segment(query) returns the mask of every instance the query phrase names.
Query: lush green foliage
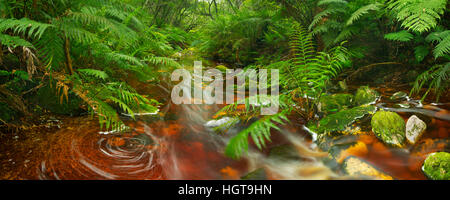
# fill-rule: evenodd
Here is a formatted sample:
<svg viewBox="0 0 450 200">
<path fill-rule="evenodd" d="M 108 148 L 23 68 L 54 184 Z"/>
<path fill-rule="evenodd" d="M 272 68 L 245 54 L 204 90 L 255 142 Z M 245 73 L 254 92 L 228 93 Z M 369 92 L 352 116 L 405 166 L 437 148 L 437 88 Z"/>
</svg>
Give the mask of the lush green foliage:
<svg viewBox="0 0 450 200">
<path fill-rule="evenodd" d="M 126 128 L 120 116 L 134 117 L 136 113 L 155 113 L 159 103 L 150 97 L 140 94 L 130 80 L 135 78 L 147 84 L 158 84 L 161 74 L 182 66 L 174 57 L 188 51 L 231 68 L 258 69 L 279 69 L 281 92 L 279 96 L 281 110 L 278 114 L 261 117 L 256 106 L 250 105 L 247 97 L 245 109 L 241 111 L 236 104 L 228 105 L 222 111 L 248 125 L 231 140 L 226 150 L 226 155 L 238 159 L 249 149 L 249 137 L 260 150 L 270 140 L 271 130 L 279 130 L 293 111 L 307 120 L 316 119 L 318 99 L 329 92 L 329 85 L 345 71 L 357 70 L 358 67 L 375 63 L 401 63 L 412 69 L 422 72 L 412 86 L 411 94 L 422 94 L 423 99 L 432 91 L 437 98 L 448 93 L 450 66 L 450 36 L 447 0 L 220 0 L 62 0 L 34 1 L 0 1 L 0 108 L 30 118 L 39 105 L 29 105 L 29 99 L 44 93 L 63 104 L 82 102 L 79 107 L 97 116 L 102 127 L 115 130 Z M 15 117 L 1 114 L 1 123 L 7 123 Z M 43 89 L 53 89 L 54 96 L 50 96 Z"/>
<path fill-rule="evenodd" d="M 143 81 L 156 80 L 156 70 L 162 67 L 179 67 L 178 63 L 167 57 L 175 52 L 175 48 L 186 40 L 175 27 L 168 30 L 151 27 L 145 22 L 151 15 L 143 10 L 139 1 L 124 3 L 120 1 L 104 1 L 100 0 L 90 1 L 81 0 L 71 1 L 60 0 L 48 2 L 39 1 L 34 5 L 25 6 L 22 12 L 11 12 L 9 18 L 0 18 L 0 38 L 1 44 L 16 51 L 9 51 L 14 56 L 24 56 L 26 69 L 30 77 L 34 74 L 50 83 L 55 82 L 57 87 L 55 92 L 60 98 L 62 104 L 64 97 L 68 101 L 69 94 L 75 94 L 78 98 L 82 99 L 92 113 L 98 115 L 101 124 L 107 129 L 120 129 L 124 127 L 118 113 L 122 112 L 134 116 L 134 112 L 147 112 L 154 113 L 158 103 L 139 94 L 127 84 L 127 74 L 135 74 Z M 40 9 L 40 14 L 31 15 L 30 10 Z M 4 2 L 6 7 L 15 6 L 14 2 Z M 38 80 L 32 79 L 30 85 Z M 21 51 L 18 47 L 23 47 Z"/>
</svg>

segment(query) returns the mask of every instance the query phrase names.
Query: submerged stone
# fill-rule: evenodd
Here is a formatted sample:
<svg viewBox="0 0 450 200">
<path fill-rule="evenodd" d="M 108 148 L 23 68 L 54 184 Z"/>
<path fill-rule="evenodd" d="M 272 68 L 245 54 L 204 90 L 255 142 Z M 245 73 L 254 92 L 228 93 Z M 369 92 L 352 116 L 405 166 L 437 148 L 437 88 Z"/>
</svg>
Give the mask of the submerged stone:
<svg viewBox="0 0 450 200">
<path fill-rule="evenodd" d="M 153 145 L 154 143 L 154 141 L 149 135 L 145 134 L 140 134 L 138 135 L 133 137 L 138 143 L 139 144 L 145 146 L 149 145 Z"/>
<path fill-rule="evenodd" d="M 440 152 L 436 153 L 433 153 L 428 156 L 424 162 L 423 168 L 422 168 L 424 172 L 430 179 L 437 180 L 450 180 L 450 153 L 446 152 Z"/>
<path fill-rule="evenodd" d="M 397 92 L 392 95 L 389 99 L 390 100 L 395 102 L 405 100 L 407 99 L 408 95 L 407 93 L 400 91 L 401 92 Z"/>
<path fill-rule="evenodd" d="M 240 178 L 243 180 L 267 180 L 267 176 L 265 171 L 264 168 L 261 168 L 257 169 L 253 171 L 242 177 Z"/>
<path fill-rule="evenodd" d="M 353 156 L 346 158 L 343 164 L 343 168 L 346 173 L 351 176 L 364 176 L 376 179 L 385 180 L 393 180 L 393 177 L 379 170 L 375 167 L 363 160 Z"/>
<path fill-rule="evenodd" d="M 298 153 L 294 146 L 290 145 L 281 145 L 279 146 L 274 147 L 270 150 L 269 157 L 269 158 L 273 159 L 282 160 L 296 160 L 301 159 L 301 158 Z"/>
<path fill-rule="evenodd" d="M 321 97 L 318 106 L 320 112 L 328 113 L 332 112 L 336 112 L 343 109 L 351 106 L 352 104 L 353 99 L 353 95 L 349 94 L 335 94 L 331 95 L 325 95 Z"/>
<path fill-rule="evenodd" d="M 420 138 L 425 131 L 427 127 L 425 122 L 420 119 L 415 115 L 413 115 L 407 120 L 406 127 L 406 137 L 408 141 L 412 144 L 415 144 Z"/>
<path fill-rule="evenodd" d="M 379 97 L 380 96 L 378 92 L 372 89 L 371 89 L 367 86 L 361 86 L 357 91 L 355 95 L 355 105 L 361 105 L 372 104 L 376 102 L 376 101 Z"/>
<path fill-rule="evenodd" d="M 377 138 L 381 139 L 385 143 L 397 147 L 401 147 L 405 140 L 405 123 L 402 117 L 398 115 L 398 114 L 394 112 L 384 111 L 378 111 L 372 118 L 371 124 L 372 126 L 372 130 Z"/>
<path fill-rule="evenodd" d="M 318 126 L 314 126 L 311 122 L 308 127 L 310 130 L 320 134 L 321 133 L 328 132 L 345 131 L 352 124 L 358 119 L 359 119 L 370 113 L 374 113 L 376 111 L 376 107 L 371 105 L 365 105 L 345 110 L 343 110 L 334 114 L 329 115 L 326 117 L 320 120 Z"/>
</svg>

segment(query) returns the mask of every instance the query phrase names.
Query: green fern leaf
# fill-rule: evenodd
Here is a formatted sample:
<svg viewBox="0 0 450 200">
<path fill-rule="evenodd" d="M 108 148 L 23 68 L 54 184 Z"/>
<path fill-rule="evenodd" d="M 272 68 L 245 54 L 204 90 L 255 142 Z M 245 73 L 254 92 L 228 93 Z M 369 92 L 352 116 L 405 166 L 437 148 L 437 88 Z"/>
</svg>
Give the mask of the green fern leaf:
<svg viewBox="0 0 450 200">
<path fill-rule="evenodd" d="M 92 69 L 78 69 L 79 72 L 92 76 L 93 76 L 100 79 L 105 80 L 109 78 L 109 77 L 104 71 Z"/>
<path fill-rule="evenodd" d="M 405 30 L 403 30 L 398 32 L 386 34 L 384 37 L 385 39 L 395 41 L 406 42 L 410 41 L 415 37 L 412 34 Z"/>
<path fill-rule="evenodd" d="M 393 0 L 389 2 L 387 8 L 394 11 L 393 13 L 396 17 L 398 21 L 402 22 L 402 26 L 408 29 L 421 33 L 428 31 L 437 26 L 437 22 L 444 13 L 446 8 L 447 0 Z"/>
<path fill-rule="evenodd" d="M 375 4 L 370 4 L 362 7 L 355 11 L 347 21 L 346 24 L 347 26 L 351 25 L 356 21 L 362 17 L 362 16 L 367 14 L 371 11 L 377 11 L 381 9 L 382 4 L 378 3 L 373 3 Z"/>
</svg>

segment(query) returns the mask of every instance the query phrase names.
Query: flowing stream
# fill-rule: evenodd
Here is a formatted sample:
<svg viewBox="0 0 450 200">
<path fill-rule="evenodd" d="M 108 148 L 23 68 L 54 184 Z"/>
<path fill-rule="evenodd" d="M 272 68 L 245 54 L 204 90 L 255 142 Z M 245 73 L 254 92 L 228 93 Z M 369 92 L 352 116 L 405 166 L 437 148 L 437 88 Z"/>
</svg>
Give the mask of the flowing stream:
<svg viewBox="0 0 450 200">
<path fill-rule="evenodd" d="M 228 140 L 246 126 L 242 122 L 224 134 L 216 132 L 210 127 L 221 121 L 212 121 L 216 112 L 225 105 L 175 105 L 170 102 L 170 93 L 172 85 L 168 80 L 158 85 L 141 85 L 139 92 L 155 98 L 163 103 L 158 114 L 137 116 L 135 121 L 123 115 L 124 120 L 131 130 L 125 133 L 114 133 L 102 134 L 97 120 L 88 116 L 74 117 L 61 117 L 55 123 L 61 127 L 4 135 L 0 139 L 0 179 L 144 179 L 148 180 L 163 179 L 238 179 L 257 169 L 263 169 L 265 178 L 270 179 L 336 179 L 349 178 L 336 170 L 336 166 L 320 161 L 328 155 L 320 151 L 304 127 L 305 122 L 297 116 L 290 116 L 291 122 L 279 131 L 272 131 L 272 141 L 264 150 L 258 150 L 252 143 L 248 154 L 238 161 L 224 156 L 224 150 Z M 448 147 L 448 133 L 449 123 L 448 104 L 423 106 L 419 108 L 390 108 L 389 103 L 378 106 L 387 108 L 400 113 L 405 119 L 415 113 L 427 116 L 430 120 L 428 129 L 421 144 L 401 150 L 393 149 L 382 144 L 367 130 L 349 140 L 354 142 L 362 141 L 368 151 L 354 155 L 366 160 L 378 169 L 397 179 L 425 179 L 420 167 L 427 152 Z M 290 146 L 289 159 L 273 156 L 271 152 L 275 147 Z M 381 90 L 384 95 L 390 95 L 389 91 Z"/>
</svg>

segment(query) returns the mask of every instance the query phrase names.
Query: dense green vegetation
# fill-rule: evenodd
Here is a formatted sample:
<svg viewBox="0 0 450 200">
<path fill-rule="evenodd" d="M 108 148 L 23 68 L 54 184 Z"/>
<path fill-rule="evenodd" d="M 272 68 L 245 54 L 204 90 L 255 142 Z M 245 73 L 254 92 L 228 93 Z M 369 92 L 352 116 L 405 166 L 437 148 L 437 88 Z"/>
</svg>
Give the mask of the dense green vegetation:
<svg viewBox="0 0 450 200">
<path fill-rule="evenodd" d="M 106 130 L 126 128 L 118 113 L 126 113 L 132 116 L 136 113 L 154 113 L 159 104 L 153 97 L 138 93 L 129 80 L 133 78 L 148 84 L 157 84 L 165 73 L 182 66 L 175 58 L 177 53 L 192 49 L 197 56 L 223 64 L 230 68 L 262 69 L 280 69 L 281 109 L 279 114 L 258 118 L 257 111 L 245 111 L 246 118 L 256 118 L 253 123 L 231 140 L 226 154 L 238 159 L 248 147 L 249 136 L 262 149 L 270 138 L 270 129 L 278 129 L 279 125 L 285 123 L 289 114 L 295 111 L 306 120 L 313 120 L 318 111 L 317 104 L 336 84 L 335 79 L 341 76 L 344 71 L 351 72 L 364 70 L 364 66 L 373 66 L 394 63 L 422 72 L 411 86 L 411 94 L 421 95 L 424 99 L 432 93 L 437 101 L 443 95 L 449 94 L 450 56 L 449 4 L 444 0 L 204 0 L 0 0 L 0 7 L 0 122 L 3 127 L 32 123 L 34 117 L 48 111 L 59 114 L 78 115 L 88 112 L 98 117 L 100 125 Z M 233 104 L 223 109 L 242 118 Z"/>
</svg>

